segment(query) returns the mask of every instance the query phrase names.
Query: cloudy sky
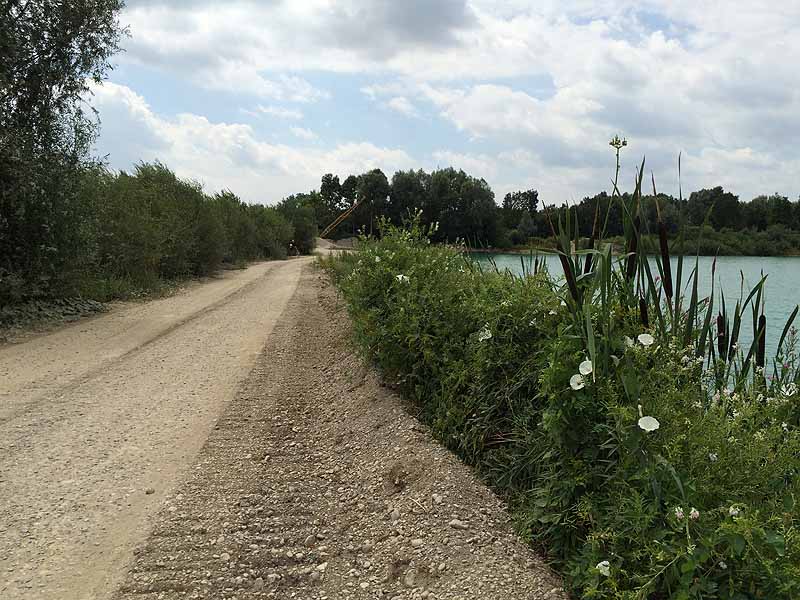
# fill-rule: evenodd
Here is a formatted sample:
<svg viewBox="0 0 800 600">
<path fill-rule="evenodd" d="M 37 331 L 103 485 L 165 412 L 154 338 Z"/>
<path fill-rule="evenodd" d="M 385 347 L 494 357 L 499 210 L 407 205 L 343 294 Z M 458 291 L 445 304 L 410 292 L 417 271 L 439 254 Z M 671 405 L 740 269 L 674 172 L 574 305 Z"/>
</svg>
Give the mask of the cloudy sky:
<svg viewBox="0 0 800 600">
<path fill-rule="evenodd" d="M 505 0 L 130 0 L 121 20 L 131 30 L 108 81 L 92 91 L 103 125 L 97 149 L 115 169 L 128 169 L 139 160 L 161 159 L 181 175 L 202 181 L 210 192 L 228 187 L 250 202 L 274 203 L 290 193 L 315 189 L 326 171 L 344 176 L 378 167 L 390 176 L 397 169 L 455 166 L 489 181 L 499 200 L 506 191 L 533 187 L 548 204 L 577 199 L 609 187 L 615 159 L 607 141 L 616 133 L 630 140 L 624 154 L 623 181 L 629 189 L 635 165 L 645 154 L 661 191 L 678 194 L 677 157 L 682 152 L 683 190 L 721 184 L 747 200 L 760 193 L 780 192 L 797 199 L 800 187 L 800 3 L 759 0 Z"/>
</svg>

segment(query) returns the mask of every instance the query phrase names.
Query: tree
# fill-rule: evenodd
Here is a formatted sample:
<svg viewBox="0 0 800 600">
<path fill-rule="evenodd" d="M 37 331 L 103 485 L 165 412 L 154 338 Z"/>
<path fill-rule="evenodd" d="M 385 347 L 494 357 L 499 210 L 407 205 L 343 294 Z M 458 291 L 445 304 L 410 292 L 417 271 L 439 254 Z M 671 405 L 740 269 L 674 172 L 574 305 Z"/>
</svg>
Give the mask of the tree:
<svg viewBox="0 0 800 600">
<path fill-rule="evenodd" d="M 692 193 L 689 198 L 687 206 L 688 219 L 692 225 L 702 225 L 707 215 L 712 228 L 719 230 L 724 228 L 737 229 L 741 226 L 741 207 L 738 197 L 729 192 L 725 192 L 721 186 L 710 189 L 703 189 Z"/>
<path fill-rule="evenodd" d="M 292 225 L 294 232 L 294 244 L 300 252 L 306 254 L 311 252 L 316 244 L 317 228 L 315 215 L 313 207 L 309 203 L 310 198 L 319 197 L 318 193 L 314 192 L 310 194 L 299 194 L 290 196 L 281 201 L 277 207 L 281 215 Z"/>
<path fill-rule="evenodd" d="M 392 178 L 390 194 L 390 204 L 387 214 L 394 224 L 400 224 L 412 213 L 423 209 L 423 221 L 427 223 L 430 215 L 425 214 L 424 210 L 429 192 L 430 182 L 430 176 L 421 169 L 417 171 L 397 171 Z"/>
<path fill-rule="evenodd" d="M 390 191 L 390 186 L 385 174 L 379 169 L 374 169 L 359 176 L 357 187 L 358 200 L 362 203 L 357 210 L 356 220 L 358 225 L 365 228 L 372 235 L 375 216 L 385 212 Z"/>
<path fill-rule="evenodd" d="M 88 81 L 101 82 L 110 68 L 110 58 L 119 48 L 118 43 L 123 32 L 116 18 L 123 5 L 122 0 L 0 0 L 0 183 L 0 300 L 51 291 L 70 276 L 65 267 L 79 263 L 77 256 L 92 244 L 80 237 L 84 233 L 82 208 L 77 201 L 81 169 L 88 161 L 88 155 L 96 130 L 96 123 L 84 113 L 82 99 L 89 91 Z M 14 290 L 1 282 L 14 282 Z"/>
</svg>

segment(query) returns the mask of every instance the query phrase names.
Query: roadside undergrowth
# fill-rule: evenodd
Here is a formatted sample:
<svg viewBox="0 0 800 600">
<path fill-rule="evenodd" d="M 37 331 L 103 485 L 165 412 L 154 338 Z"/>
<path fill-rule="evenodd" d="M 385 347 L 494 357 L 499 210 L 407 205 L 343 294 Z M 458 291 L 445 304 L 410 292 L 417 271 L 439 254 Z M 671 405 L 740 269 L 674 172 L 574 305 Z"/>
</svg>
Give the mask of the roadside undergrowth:
<svg viewBox="0 0 800 600">
<path fill-rule="evenodd" d="M 324 261 L 349 308 L 357 341 L 369 359 L 419 407 L 421 417 L 443 443 L 470 464 L 508 501 L 521 532 L 560 569 L 568 589 L 578 598 L 658 599 L 671 598 L 787 599 L 800 597 L 800 478 L 800 404 L 795 330 L 787 323 L 775 358 L 768 365 L 763 357 L 763 282 L 733 309 L 715 311 L 712 299 L 697 296 L 696 272 L 680 266 L 674 278 L 659 260 L 655 277 L 646 258 L 637 252 L 636 206 L 629 206 L 630 228 L 624 257 L 613 256 L 598 230 L 588 249 L 569 248 L 569 222 L 555 229 L 565 277 L 552 277 L 543 269 L 520 276 L 505 272 L 485 272 L 453 248 L 434 246 L 417 218 L 405 229 L 385 225 L 381 239 L 363 239 L 360 251 Z M 735 339 L 749 309 L 753 311 L 754 346 L 739 350 Z"/>
</svg>

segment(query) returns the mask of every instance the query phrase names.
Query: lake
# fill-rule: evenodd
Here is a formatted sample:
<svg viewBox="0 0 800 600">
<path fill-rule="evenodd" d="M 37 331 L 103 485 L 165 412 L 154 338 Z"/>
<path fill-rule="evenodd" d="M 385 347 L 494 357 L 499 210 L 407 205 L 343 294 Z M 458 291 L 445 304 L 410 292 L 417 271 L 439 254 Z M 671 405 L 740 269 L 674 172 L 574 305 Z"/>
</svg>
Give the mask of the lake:
<svg viewBox="0 0 800 600">
<path fill-rule="evenodd" d="M 767 330 L 766 349 L 768 358 L 774 356 L 778 341 L 786 321 L 800 300 L 800 257 L 745 257 L 723 256 L 717 258 L 715 312 L 721 307 L 720 288 L 724 291 L 727 309 L 730 315 L 740 294 L 742 277 L 744 275 L 744 297 L 759 282 L 762 274 L 767 275 L 765 286 L 765 314 L 767 318 Z M 523 273 L 519 254 L 479 254 L 471 254 L 473 259 L 490 268 L 489 258 L 493 259 L 500 269 L 506 269 L 518 274 Z M 699 256 L 698 283 L 700 298 L 706 297 L 711 291 L 713 256 Z M 745 353 L 752 341 L 752 320 L 749 306 L 743 317 L 742 330 L 740 337 Z M 556 277 L 561 276 L 562 269 L 556 254 L 539 254 L 540 259 L 544 258 L 550 273 Z M 695 264 L 695 257 L 684 257 L 683 276 L 684 284 Z M 671 259 L 673 279 L 677 272 L 677 257 Z M 531 263 L 529 256 L 523 256 L 527 264 Z M 654 277 L 658 272 L 653 261 Z M 800 317 L 793 323 L 800 326 Z M 687 298 L 691 288 L 686 288 Z"/>
</svg>

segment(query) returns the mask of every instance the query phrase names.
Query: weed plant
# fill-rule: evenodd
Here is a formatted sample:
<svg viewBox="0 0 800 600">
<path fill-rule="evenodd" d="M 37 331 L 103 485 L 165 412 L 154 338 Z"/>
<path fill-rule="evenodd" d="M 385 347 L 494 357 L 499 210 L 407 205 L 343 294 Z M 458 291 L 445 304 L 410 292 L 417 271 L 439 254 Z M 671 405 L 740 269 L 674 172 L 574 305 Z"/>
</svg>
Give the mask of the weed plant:
<svg viewBox="0 0 800 600">
<path fill-rule="evenodd" d="M 763 281 L 731 306 L 731 299 L 699 298 L 696 271 L 678 260 L 676 274 L 670 273 L 669 250 L 664 243 L 655 274 L 641 251 L 636 199 L 641 197 L 643 164 L 626 206 L 625 254 L 616 257 L 603 239 L 601 214 L 587 249 L 574 244 L 572 223 L 552 224 L 564 274 L 553 278 L 543 267 L 522 275 L 481 269 L 456 248 L 432 245 L 418 217 L 403 229 L 384 224 L 381 239 L 362 239 L 361 250 L 325 262 L 352 315 L 356 339 L 370 360 L 414 402 L 436 436 L 480 473 L 509 503 L 520 531 L 560 569 L 569 590 L 578 598 L 650 599 L 800 599 L 800 394 L 800 365 L 792 313 L 769 368 L 764 353 Z M 752 319 L 754 343 L 741 349 L 735 340 Z"/>
</svg>

